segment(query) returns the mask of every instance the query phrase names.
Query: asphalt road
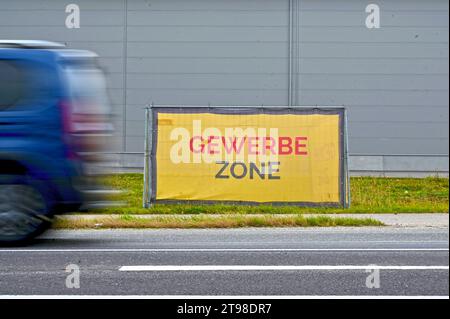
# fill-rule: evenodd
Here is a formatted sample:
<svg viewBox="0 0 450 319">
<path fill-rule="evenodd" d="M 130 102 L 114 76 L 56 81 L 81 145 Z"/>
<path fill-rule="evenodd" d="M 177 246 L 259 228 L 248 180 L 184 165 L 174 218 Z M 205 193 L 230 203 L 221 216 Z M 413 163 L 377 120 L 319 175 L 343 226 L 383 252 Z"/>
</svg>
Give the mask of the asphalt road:
<svg viewBox="0 0 450 319">
<path fill-rule="evenodd" d="M 197 295 L 240 296 L 244 295 L 271 296 L 289 295 L 294 296 L 349 296 L 372 295 L 409 296 L 449 296 L 449 227 L 433 228 L 386 228 L 310 228 L 207 230 L 103 230 L 81 231 L 52 231 L 38 239 L 31 246 L 19 248 L 0 248 L 0 295 L 165 295 L 188 296 Z M 71 275 L 69 282 L 76 285 L 75 272 L 66 272 L 66 266 L 76 264 L 80 271 L 80 288 L 66 288 L 67 276 Z M 367 288 L 367 281 L 376 287 Z"/>
</svg>

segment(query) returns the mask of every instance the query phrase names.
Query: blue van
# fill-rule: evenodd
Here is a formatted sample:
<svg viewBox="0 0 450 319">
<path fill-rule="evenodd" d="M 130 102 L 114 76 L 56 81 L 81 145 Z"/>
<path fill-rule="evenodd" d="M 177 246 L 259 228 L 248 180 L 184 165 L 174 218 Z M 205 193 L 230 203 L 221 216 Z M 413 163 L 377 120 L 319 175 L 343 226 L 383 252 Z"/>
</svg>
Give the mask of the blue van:
<svg viewBox="0 0 450 319">
<path fill-rule="evenodd" d="M 4 244 L 25 242 L 40 234 L 50 226 L 53 215 L 79 210 L 86 202 L 88 193 L 100 193 L 93 190 L 94 184 L 86 169 L 98 163 L 98 156 L 105 143 L 105 138 L 112 133 L 109 105 L 106 93 L 103 72 L 96 66 L 96 55 L 88 51 L 66 49 L 63 45 L 49 42 L 34 41 L 0 40 L 0 243 Z"/>
</svg>

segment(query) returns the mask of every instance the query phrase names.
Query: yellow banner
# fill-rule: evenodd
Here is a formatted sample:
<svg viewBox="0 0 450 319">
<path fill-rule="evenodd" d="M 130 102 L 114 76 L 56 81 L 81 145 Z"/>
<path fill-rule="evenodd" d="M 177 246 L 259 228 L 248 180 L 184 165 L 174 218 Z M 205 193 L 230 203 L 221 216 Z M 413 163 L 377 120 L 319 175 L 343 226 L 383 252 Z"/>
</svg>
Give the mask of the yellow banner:
<svg viewBox="0 0 450 319">
<path fill-rule="evenodd" d="M 281 112 L 248 114 L 244 112 L 231 114 L 211 113 L 204 111 L 193 112 L 188 110 L 181 113 L 160 111 L 154 112 L 156 128 L 154 172 L 156 179 L 153 196 L 155 200 L 222 201 L 268 203 L 322 203 L 337 204 L 341 203 L 342 155 L 340 113 L 318 114 L 312 112 L 286 114 Z"/>
</svg>

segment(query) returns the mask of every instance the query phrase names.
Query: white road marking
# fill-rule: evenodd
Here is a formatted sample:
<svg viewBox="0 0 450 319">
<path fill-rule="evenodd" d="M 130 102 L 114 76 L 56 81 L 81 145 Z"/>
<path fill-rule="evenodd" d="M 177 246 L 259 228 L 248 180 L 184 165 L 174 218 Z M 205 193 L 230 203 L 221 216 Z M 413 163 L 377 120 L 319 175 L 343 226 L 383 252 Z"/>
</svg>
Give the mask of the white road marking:
<svg viewBox="0 0 450 319">
<path fill-rule="evenodd" d="M 0 253 L 24 252 L 29 253 L 34 253 L 32 252 L 40 253 L 53 252 L 57 253 L 72 252 L 128 252 L 174 252 L 307 252 L 311 251 L 324 252 L 330 251 L 331 252 L 354 252 L 376 251 L 380 252 L 387 251 L 385 252 L 420 251 L 441 251 L 448 252 L 450 248 L 204 248 L 206 249 L 198 248 L 188 248 L 184 249 L 182 248 L 140 249 L 134 249 L 129 249 L 0 249 Z"/>
<path fill-rule="evenodd" d="M 179 271 L 281 271 L 304 270 L 366 270 L 368 269 L 373 270 L 377 269 L 378 270 L 449 270 L 449 266 L 389 266 L 367 265 L 313 265 L 293 266 L 289 265 L 285 266 L 274 266 L 252 265 L 171 265 L 159 265 L 157 266 L 124 266 L 119 269 L 119 271 L 130 272 L 156 272 Z"/>
</svg>

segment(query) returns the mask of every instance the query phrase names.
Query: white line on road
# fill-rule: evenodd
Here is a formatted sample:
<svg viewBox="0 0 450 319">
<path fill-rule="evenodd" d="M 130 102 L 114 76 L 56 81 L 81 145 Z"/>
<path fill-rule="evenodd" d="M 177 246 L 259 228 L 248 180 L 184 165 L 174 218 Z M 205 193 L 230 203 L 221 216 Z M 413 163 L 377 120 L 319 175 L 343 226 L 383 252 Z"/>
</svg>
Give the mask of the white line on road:
<svg viewBox="0 0 450 319">
<path fill-rule="evenodd" d="M 124 266 L 119 269 L 119 271 L 132 272 L 156 272 L 179 271 L 281 271 L 304 270 L 368 270 L 366 269 L 375 270 L 449 270 L 449 266 L 389 266 L 367 265 L 322 265 L 286 266 L 272 266 L 250 265 L 179 265 L 175 266 L 171 265 L 160 265 L 158 266 Z"/>
<path fill-rule="evenodd" d="M 441 251 L 448 252 L 450 248 L 204 248 L 206 249 L 198 248 L 189 248 L 183 249 L 173 248 L 162 248 L 160 249 L 0 249 L 0 253 L 23 252 L 31 253 L 34 252 L 38 253 L 55 252 L 53 253 L 62 252 L 108 252 L 186 252 L 307 252 L 311 251 L 324 252 L 328 251 L 332 252 L 336 251 L 349 252 L 356 251 L 354 252 L 376 251 L 380 252 L 387 251 L 385 252 L 420 251 Z"/>
</svg>

